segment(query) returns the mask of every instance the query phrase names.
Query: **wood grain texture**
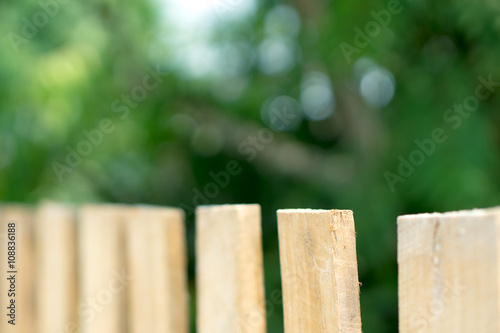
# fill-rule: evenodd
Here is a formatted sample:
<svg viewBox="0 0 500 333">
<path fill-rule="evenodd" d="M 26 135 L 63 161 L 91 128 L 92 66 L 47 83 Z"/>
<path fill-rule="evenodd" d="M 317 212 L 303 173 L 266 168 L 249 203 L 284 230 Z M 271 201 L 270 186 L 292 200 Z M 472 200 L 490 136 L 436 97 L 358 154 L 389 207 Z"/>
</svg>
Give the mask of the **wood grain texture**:
<svg viewBox="0 0 500 333">
<path fill-rule="evenodd" d="M 148 206 L 135 206 L 127 209 L 126 222 L 126 253 L 127 270 L 134 278 L 130 283 L 128 305 L 129 333 L 168 333 L 187 333 L 189 329 L 188 294 L 187 287 L 187 265 L 184 220 L 184 215 L 182 210 L 171 208 L 163 208 Z"/>
<path fill-rule="evenodd" d="M 0 301 L 1 311 L 0 332 L 5 333 L 35 333 L 34 302 L 34 271 L 33 224 L 33 215 L 32 211 L 29 207 L 21 205 L 9 205 L 0 205 L 0 270 L 2 278 L 0 280 Z M 7 225 L 11 222 L 16 222 L 16 268 L 17 272 L 16 283 L 16 293 L 15 297 L 16 305 L 16 325 L 13 326 L 7 323 L 8 319 L 6 315 L 9 298 L 7 294 L 10 284 L 7 280 L 7 271 L 10 270 L 7 266 L 8 257 L 7 248 Z"/>
<path fill-rule="evenodd" d="M 132 279 L 127 273 L 125 264 L 124 227 L 124 218 L 126 211 L 126 206 L 116 205 L 88 205 L 82 207 L 79 212 L 78 231 L 78 240 L 79 246 L 78 250 L 79 296 L 79 310 L 80 328 L 82 333 L 122 333 L 126 331 L 126 289 Z"/>
<path fill-rule="evenodd" d="M 49 333 L 72 332 L 71 328 L 77 325 L 77 292 L 76 241 L 76 210 L 72 207 L 60 204 L 45 202 L 39 206 L 35 214 L 35 245 L 36 261 L 35 265 L 36 275 L 35 287 L 36 325 L 37 333 Z"/>
<path fill-rule="evenodd" d="M 325 210 L 292 209 L 278 211 L 278 224 L 284 315 L 285 333 L 322 332 L 340 332 L 344 333 L 361 332 L 358 273 L 357 266 L 354 221 L 352 211 L 342 210 Z"/>
<path fill-rule="evenodd" d="M 449 332 L 460 333 L 478 332 L 487 333 L 500 331 L 499 295 L 499 209 L 494 209 L 401 216 L 398 219 L 398 257 L 399 317 L 400 333 L 425 332 L 434 333 Z"/>
<path fill-rule="evenodd" d="M 248 333 L 264 333 L 266 329 L 266 320 L 264 296 L 260 205 L 224 205 L 222 206 L 204 206 L 198 207 L 196 213 L 197 303 L 197 332 L 202 333 L 219 333 L 223 332 Z"/>
</svg>

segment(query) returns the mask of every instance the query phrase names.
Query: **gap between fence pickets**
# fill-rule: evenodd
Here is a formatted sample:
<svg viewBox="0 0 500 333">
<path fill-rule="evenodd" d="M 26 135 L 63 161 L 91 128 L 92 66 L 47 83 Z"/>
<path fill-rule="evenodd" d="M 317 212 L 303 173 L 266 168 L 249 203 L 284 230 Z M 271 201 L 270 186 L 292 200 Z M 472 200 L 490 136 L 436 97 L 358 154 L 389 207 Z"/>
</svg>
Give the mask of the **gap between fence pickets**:
<svg viewBox="0 0 500 333">
<path fill-rule="evenodd" d="M 496 208 L 400 216 L 398 220 L 398 287 L 399 309 L 399 325 L 401 333 L 426 332 L 432 333 L 443 332 L 467 333 L 472 332 L 498 332 L 500 326 L 499 301 L 500 297 L 499 280 L 499 235 L 500 208 Z"/>
<path fill-rule="evenodd" d="M 236 332 L 255 333 L 266 333 L 266 317 L 264 299 L 263 264 L 261 232 L 261 214 L 259 205 L 223 205 L 219 206 L 201 206 L 196 209 L 196 274 L 197 296 L 197 332 L 204 333 Z"/>
<path fill-rule="evenodd" d="M 278 211 L 278 222 L 285 330 L 286 333 L 312 332 L 340 332 L 344 333 L 361 332 L 361 322 L 359 296 L 359 288 L 356 253 L 354 221 L 352 211 L 344 210 L 287 209 Z"/>
</svg>

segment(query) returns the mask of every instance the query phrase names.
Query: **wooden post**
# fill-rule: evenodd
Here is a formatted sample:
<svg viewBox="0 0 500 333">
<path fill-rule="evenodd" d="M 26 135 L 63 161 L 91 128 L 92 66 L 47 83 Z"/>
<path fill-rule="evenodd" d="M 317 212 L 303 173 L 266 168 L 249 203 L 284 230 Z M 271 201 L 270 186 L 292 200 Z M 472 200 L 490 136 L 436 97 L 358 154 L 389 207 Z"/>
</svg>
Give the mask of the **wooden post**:
<svg viewBox="0 0 500 333">
<path fill-rule="evenodd" d="M 129 310 L 129 333 L 164 333 L 168 332 L 187 333 L 189 326 L 187 279 L 187 265 L 184 220 L 184 215 L 181 209 L 152 207 L 146 206 L 135 206 L 127 209 L 126 220 L 126 241 L 127 269 L 130 275 L 134 277 L 130 284 L 128 304 Z"/>
<path fill-rule="evenodd" d="M 352 212 L 347 210 L 325 210 L 292 209 L 277 211 L 278 219 L 280 256 L 282 281 L 285 333 L 317 332 L 339 332 L 344 333 L 361 332 L 358 273 L 357 266 L 354 222 Z"/>
<path fill-rule="evenodd" d="M 499 251 L 500 227 L 499 222 L 500 210 L 496 209 L 479 210 L 402 216 L 398 217 L 399 317 L 400 332 L 405 333 L 421 332 L 432 333 L 450 332 L 457 333 L 481 332 L 484 333 L 500 331 L 500 310 L 499 306 L 500 292 Z"/>
<path fill-rule="evenodd" d="M 264 297 L 260 205 L 224 205 L 222 206 L 206 206 L 198 207 L 196 213 L 197 303 L 197 332 L 202 333 L 219 333 L 223 332 L 248 333 L 264 333 L 266 329 L 266 321 Z"/>
<path fill-rule="evenodd" d="M 5 333 L 35 333 L 35 328 L 33 286 L 34 282 L 33 257 L 33 215 L 30 208 L 20 205 L 0 205 L 0 270 L 1 274 L 0 285 L 0 303 L 1 309 L 0 332 Z M 7 317 L 7 308 L 10 304 L 11 299 L 15 299 L 15 326 L 8 323 L 11 318 Z M 8 246 L 11 246 L 10 241 L 15 241 L 15 263 L 12 267 L 8 265 Z M 6 279 L 12 275 L 15 275 L 15 296 L 9 297 L 8 292 L 12 283 Z M 15 223 L 15 240 L 9 239 L 9 233 L 8 228 L 11 223 Z M 11 274 L 10 271 L 17 272 Z"/>
<path fill-rule="evenodd" d="M 65 205 L 45 202 L 37 209 L 35 217 L 35 251 L 36 255 L 35 266 L 36 271 L 35 278 L 36 322 L 37 332 L 46 333 L 74 332 L 77 325 L 77 305 L 76 301 L 77 295 L 76 256 L 76 212 L 74 208 Z"/>
<path fill-rule="evenodd" d="M 117 205 L 89 205 L 81 208 L 79 213 L 78 234 L 79 275 L 80 293 L 79 302 L 80 328 L 82 333 L 121 333 L 126 331 L 126 316 L 125 289 L 133 278 L 127 273 L 125 264 L 124 227 L 125 206 Z"/>
</svg>

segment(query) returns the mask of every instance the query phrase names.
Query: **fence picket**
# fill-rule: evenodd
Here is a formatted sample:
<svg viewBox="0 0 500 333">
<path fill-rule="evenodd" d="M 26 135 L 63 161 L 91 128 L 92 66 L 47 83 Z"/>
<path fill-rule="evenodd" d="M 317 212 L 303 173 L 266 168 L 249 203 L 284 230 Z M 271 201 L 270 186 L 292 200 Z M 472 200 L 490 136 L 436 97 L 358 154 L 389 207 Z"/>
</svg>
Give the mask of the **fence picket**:
<svg viewBox="0 0 500 333">
<path fill-rule="evenodd" d="M 82 207 L 79 212 L 78 235 L 78 261 L 80 284 L 79 288 L 80 328 L 82 333 L 123 333 L 126 329 L 126 317 L 125 288 L 129 282 L 125 266 L 124 247 L 124 206 L 116 205 L 88 205 Z"/>
<path fill-rule="evenodd" d="M 2 314 L 0 324 L 0 332 L 4 333 L 35 333 L 34 303 L 33 290 L 34 290 L 33 247 L 33 213 L 31 208 L 21 205 L 0 205 L 0 269 L 2 273 L 2 277 L 0 280 L 0 303 L 2 306 Z M 8 223 L 15 222 L 15 265 L 9 268 L 8 261 Z M 15 326 L 8 323 L 11 319 L 6 315 L 12 299 L 15 299 Z M 11 274 L 7 272 L 15 270 L 15 296 L 9 298 L 10 283 L 7 279 Z"/>
<path fill-rule="evenodd" d="M 445 332 L 463 333 L 474 332 L 496 332 L 500 329 L 499 302 L 500 293 L 499 284 L 499 250 L 500 210 L 496 209 L 400 216 L 398 220 L 398 254 L 399 324 L 401 333 L 426 332 L 430 333 Z"/>
<path fill-rule="evenodd" d="M 239 332 L 248 333 L 264 333 L 266 329 L 266 320 L 264 298 L 260 205 L 223 205 L 221 206 L 206 206 L 198 207 L 196 214 L 197 297 L 197 332 L 202 333 Z"/>
<path fill-rule="evenodd" d="M 36 209 L 34 230 L 35 244 L 35 272 L 36 328 L 38 333 L 49 333 L 72 332 L 77 324 L 77 279 L 76 256 L 76 209 L 65 205 L 45 202 Z"/>
<path fill-rule="evenodd" d="M 184 215 L 181 209 L 163 208 L 148 206 L 136 206 L 127 209 L 126 220 L 126 244 L 127 271 L 133 278 L 130 282 L 130 289 L 128 303 L 129 333 L 163 333 L 168 332 L 187 333 L 189 328 L 186 253 L 184 222 Z"/>
<path fill-rule="evenodd" d="M 285 333 L 314 332 L 333 332 L 346 333 L 361 332 L 361 326 L 358 275 L 356 253 L 354 220 L 351 211 L 335 210 L 290 209 L 277 211 L 278 223 L 283 299 Z"/>
</svg>

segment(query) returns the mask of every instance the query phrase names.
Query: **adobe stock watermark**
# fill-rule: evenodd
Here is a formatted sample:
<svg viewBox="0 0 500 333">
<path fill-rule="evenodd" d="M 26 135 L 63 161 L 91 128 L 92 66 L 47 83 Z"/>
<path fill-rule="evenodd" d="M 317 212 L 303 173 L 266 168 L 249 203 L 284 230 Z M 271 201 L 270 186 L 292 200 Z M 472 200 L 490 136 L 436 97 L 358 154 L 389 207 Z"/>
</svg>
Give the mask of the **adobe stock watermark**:
<svg viewBox="0 0 500 333">
<path fill-rule="evenodd" d="M 281 110 L 273 109 L 270 120 L 272 125 L 273 130 L 267 128 L 263 128 L 258 131 L 257 135 L 249 135 L 244 141 L 239 144 L 237 149 L 238 153 L 245 157 L 247 162 L 252 162 L 257 157 L 258 153 L 266 148 L 266 146 L 273 142 L 275 133 L 286 128 L 298 115 L 290 111 L 285 107 Z M 232 176 L 238 175 L 242 172 L 242 168 L 239 162 L 235 160 L 231 160 L 226 165 L 226 169 L 215 173 L 213 171 L 209 172 L 209 176 L 213 180 L 205 185 L 202 190 L 193 187 L 193 197 L 191 206 L 181 202 L 178 207 L 184 209 L 187 217 L 193 216 L 196 206 L 201 205 L 206 205 L 210 203 L 210 199 L 213 199 L 219 195 L 220 191 L 228 186 Z"/>
<path fill-rule="evenodd" d="M 421 140 L 414 141 L 416 147 L 406 158 L 399 154 L 398 158 L 399 164 L 396 172 L 385 171 L 384 177 L 392 193 L 395 191 L 395 187 L 398 183 L 402 183 L 414 173 L 417 167 L 422 165 L 427 159 L 435 153 L 437 146 L 446 142 L 449 138 L 449 132 L 458 130 L 462 125 L 464 120 L 470 117 L 471 114 L 478 109 L 480 101 L 487 100 L 500 84 L 500 82 L 494 82 L 491 73 L 487 78 L 480 76 L 477 78 L 479 83 L 476 87 L 474 94 L 468 96 L 459 104 L 455 104 L 443 113 L 443 121 L 449 126 L 445 128 L 437 128 L 433 129 L 429 136 Z"/>
<path fill-rule="evenodd" d="M 63 182 L 65 173 L 71 174 L 82 162 L 84 158 L 92 154 L 94 148 L 99 146 L 103 143 L 105 136 L 114 132 L 116 128 L 114 121 L 109 118 L 103 118 L 91 130 L 85 129 L 80 133 L 85 139 L 80 140 L 74 147 L 68 145 L 65 147 L 66 153 L 64 162 L 53 161 L 51 165 L 56 176 L 59 182 Z M 140 102 L 144 101 L 150 92 L 158 87 L 163 80 L 161 75 L 166 73 L 161 73 L 158 65 L 155 70 L 149 67 L 145 67 L 148 74 L 143 77 L 141 84 L 134 86 L 129 93 L 121 95 L 119 99 L 115 99 L 111 104 L 111 112 L 118 114 L 119 120 L 125 120 L 129 115 L 131 110 L 136 108 Z"/>
<path fill-rule="evenodd" d="M 39 10 L 37 11 L 29 18 L 25 16 L 21 18 L 22 26 L 20 30 L 20 34 L 12 32 L 7 33 L 7 37 L 15 53 L 18 53 L 20 45 L 29 43 L 29 41 L 37 35 L 39 31 L 49 23 L 50 19 L 56 16 L 60 10 L 60 6 L 67 4 L 71 1 L 67 0 L 49 0 L 45 1 L 41 0 L 38 2 Z"/>
<path fill-rule="evenodd" d="M 80 320 L 80 327 L 93 321 L 98 313 L 102 312 L 108 305 L 112 303 L 116 296 L 118 294 L 122 293 L 128 285 L 134 278 L 133 276 L 127 274 L 123 268 L 121 272 L 113 271 L 112 273 L 112 277 L 109 281 L 106 287 L 98 291 L 94 297 L 90 297 L 81 302 L 78 306 L 78 313 Z M 81 333 L 78 323 L 74 322 L 68 322 L 60 333 Z"/>
<path fill-rule="evenodd" d="M 413 332 L 425 332 L 429 325 L 437 318 L 445 312 L 448 305 L 460 298 L 467 286 L 462 285 L 456 277 L 453 282 L 446 281 L 442 290 L 438 296 L 433 298 L 428 304 L 417 309 L 415 311 L 410 318 L 410 326 Z"/>
<path fill-rule="evenodd" d="M 353 41 L 353 45 L 345 42 L 341 42 L 339 46 L 348 64 L 352 61 L 351 57 L 355 54 L 357 55 L 361 53 L 361 50 L 368 46 L 372 41 L 375 38 L 380 34 L 382 30 L 390 24 L 392 20 L 392 16 L 400 14 L 404 9 L 399 0 L 388 0 L 387 9 L 383 9 L 377 12 L 373 10 L 370 13 L 374 19 L 366 23 L 363 31 L 359 26 L 354 27 L 355 35 Z"/>
</svg>

